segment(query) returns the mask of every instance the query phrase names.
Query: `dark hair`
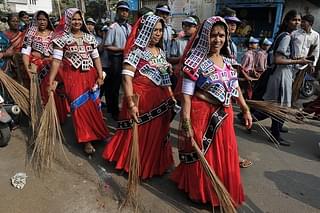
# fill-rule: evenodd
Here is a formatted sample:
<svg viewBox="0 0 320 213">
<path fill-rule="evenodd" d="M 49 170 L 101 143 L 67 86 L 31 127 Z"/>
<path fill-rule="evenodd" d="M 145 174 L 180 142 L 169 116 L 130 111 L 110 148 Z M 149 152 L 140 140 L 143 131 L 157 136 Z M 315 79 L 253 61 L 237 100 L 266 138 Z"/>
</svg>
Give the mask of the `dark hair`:
<svg viewBox="0 0 320 213">
<path fill-rule="evenodd" d="M 39 19 L 37 18 L 41 15 L 44 15 L 49 21 L 49 16 L 45 11 L 39 10 L 41 11 L 37 11 L 37 15 L 36 18 Z"/>
<path fill-rule="evenodd" d="M 263 44 L 263 43 L 265 39 L 268 39 L 266 37 L 262 37 L 259 41 L 259 45 L 260 47 L 265 44 Z"/>
<path fill-rule="evenodd" d="M 302 20 L 304 20 L 310 23 L 311 27 L 313 25 L 314 21 L 314 16 L 310 14 L 304 16 L 303 15 Z"/>
<path fill-rule="evenodd" d="M 7 22 L 11 21 L 11 19 L 15 17 L 19 18 L 18 14 L 16 13 L 10 13 L 7 18 Z"/>
<path fill-rule="evenodd" d="M 144 15 L 149 12 L 153 12 L 153 10 L 147 7 L 143 7 L 139 9 L 138 14 L 138 18 L 142 17 Z"/>
<path fill-rule="evenodd" d="M 25 11 L 20 11 L 18 14 L 19 18 L 21 18 L 26 15 L 28 15 L 29 16 L 27 12 Z"/>
<path fill-rule="evenodd" d="M 285 32 L 289 31 L 288 27 L 290 20 L 291 20 L 298 15 L 301 16 L 301 13 L 296 10 L 291 10 L 287 12 L 279 28 L 279 30 L 277 34 L 278 35 L 283 32 Z"/>
<path fill-rule="evenodd" d="M 225 7 L 221 9 L 221 10 L 217 15 L 222 17 L 229 16 L 234 16 L 236 15 L 236 11 L 228 7 Z"/>
</svg>

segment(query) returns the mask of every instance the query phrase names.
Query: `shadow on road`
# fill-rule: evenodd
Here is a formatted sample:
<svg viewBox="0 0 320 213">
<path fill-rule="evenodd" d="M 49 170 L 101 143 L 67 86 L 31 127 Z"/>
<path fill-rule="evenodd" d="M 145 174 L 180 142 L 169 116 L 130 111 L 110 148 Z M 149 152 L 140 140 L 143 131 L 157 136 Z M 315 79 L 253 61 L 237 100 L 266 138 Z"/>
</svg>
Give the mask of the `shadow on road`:
<svg viewBox="0 0 320 213">
<path fill-rule="evenodd" d="M 280 170 L 276 172 L 265 172 L 265 176 L 269 179 L 274 182 L 280 191 L 289 196 L 306 204 L 315 208 L 320 209 L 320 178 L 316 176 L 309 174 L 304 173 L 295 171 L 284 170 Z"/>
</svg>

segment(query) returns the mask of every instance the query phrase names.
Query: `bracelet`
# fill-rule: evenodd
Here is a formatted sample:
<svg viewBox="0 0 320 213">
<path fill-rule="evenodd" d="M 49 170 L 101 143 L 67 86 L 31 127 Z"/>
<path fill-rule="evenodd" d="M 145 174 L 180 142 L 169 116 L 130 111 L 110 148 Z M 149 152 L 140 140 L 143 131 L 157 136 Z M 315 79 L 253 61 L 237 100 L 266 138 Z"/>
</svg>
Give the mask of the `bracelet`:
<svg viewBox="0 0 320 213">
<path fill-rule="evenodd" d="M 247 104 L 244 108 L 243 110 L 242 108 L 242 113 L 246 113 L 250 112 L 250 109 Z"/>
<path fill-rule="evenodd" d="M 181 128 L 183 129 L 181 130 L 188 131 L 190 129 L 191 125 L 190 119 L 184 119 L 182 122 Z"/>
</svg>

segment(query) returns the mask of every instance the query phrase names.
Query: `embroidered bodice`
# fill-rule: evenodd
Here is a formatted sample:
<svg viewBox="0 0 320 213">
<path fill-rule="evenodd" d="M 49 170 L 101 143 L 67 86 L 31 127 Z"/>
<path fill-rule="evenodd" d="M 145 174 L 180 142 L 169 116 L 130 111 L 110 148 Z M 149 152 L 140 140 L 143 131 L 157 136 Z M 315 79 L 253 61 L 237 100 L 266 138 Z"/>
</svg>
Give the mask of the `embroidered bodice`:
<svg viewBox="0 0 320 213">
<path fill-rule="evenodd" d="M 170 77 L 168 71 L 170 64 L 166 61 L 166 57 L 164 51 L 160 49 L 160 53 L 156 56 L 153 55 L 149 50 L 145 49 L 143 50 L 139 48 L 137 48 L 130 52 L 128 56 L 124 61 L 125 62 L 131 65 L 137 69 L 141 75 L 145 76 L 151 80 L 154 83 L 159 86 L 170 86 L 171 84 Z"/>
<path fill-rule="evenodd" d="M 231 101 L 231 97 L 238 97 L 239 95 L 237 88 L 238 84 L 237 71 L 233 70 L 231 65 L 224 60 L 224 66 L 225 67 L 221 68 L 215 65 L 210 59 L 205 59 L 200 65 L 198 72 L 199 76 L 196 82 L 196 88 L 201 90 L 209 94 L 221 102 L 226 106 L 230 105 Z"/>
<path fill-rule="evenodd" d="M 32 51 L 36 51 L 47 57 L 51 55 L 52 55 L 53 52 L 52 39 L 53 32 L 50 32 L 50 33 L 48 36 L 44 37 L 37 35 L 36 35 L 33 37 L 31 45 Z"/>
<path fill-rule="evenodd" d="M 94 36 L 90 34 L 84 32 L 82 37 L 76 38 L 71 34 L 65 34 L 62 36 L 58 38 L 53 40 L 54 44 L 56 44 L 58 47 L 63 49 L 64 55 L 63 57 L 71 63 L 73 67 L 77 69 L 79 68 L 83 71 L 87 71 L 94 66 L 93 61 L 91 55 L 93 52 L 97 47 L 97 43 Z"/>
</svg>

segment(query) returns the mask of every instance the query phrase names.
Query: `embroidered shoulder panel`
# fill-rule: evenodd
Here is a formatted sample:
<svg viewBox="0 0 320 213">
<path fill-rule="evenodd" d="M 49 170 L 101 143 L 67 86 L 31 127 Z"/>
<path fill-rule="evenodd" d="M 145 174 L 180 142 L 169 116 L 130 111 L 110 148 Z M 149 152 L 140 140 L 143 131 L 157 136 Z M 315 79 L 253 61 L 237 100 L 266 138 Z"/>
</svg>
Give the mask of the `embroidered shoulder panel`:
<svg viewBox="0 0 320 213">
<path fill-rule="evenodd" d="M 143 51 L 139 48 L 135 48 L 137 49 L 132 50 L 126 58 L 125 61 L 136 68 L 139 62 L 143 55 Z"/>
<path fill-rule="evenodd" d="M 231 101 L 231 97 L 238 97 L 239 95 L 237 88 L 238 86 L 237 71 L 233 70 L 230 64 L 226 63 L 223 70 L 215 67 L 214 63 L 211 60 L 207 59 L 200 64 L 199 69 L 199 77 L 197 81 L 197 87 L 213 96 L 221 102 L 226 106 L 230 105 Z"/>
<path fill-rule="evenodd" d="M 77 69 L 79 68 L 83 71 L 87 71 L 89 70 L 94 66 L 93 61 L 91 57 L 91 53 L 93 52 L 94 48 L 96 45 L 96 41 L 94 37 L 92 35 L 85 33 L 84 36 L 79 38 L 75 38 L 71 35 L 70 34 L 62 37 L 60 45 L 60 47 L 63 47 L 64 53 L 64 58 L 65 58 L 71 63 L 73 67 Z"/>
<path fill-rule="evenodd" d="M 168 86 L 172 85 L 170 80 L 170 76 L 168 72 L 168 69 L 170 65 L 166 60 L 164 52 L 160 50 L 160 54 L 157 56 L 153 56 L 151 52 L 147 50 L 144 50 L 139 53 L 142 60 L 143 60 L 147 63 L 139 69 L 140 74 L 147 77 L 157 85 L 160 86 Z"/>
<path fill-rule="evenodd" d="M 98 45 L 96 39 L 94 35 L 86 33 L 84 33 L 83 40 L 85 43 L 92 45 L 93 49 L 97 48 Z"/>
</svg>

